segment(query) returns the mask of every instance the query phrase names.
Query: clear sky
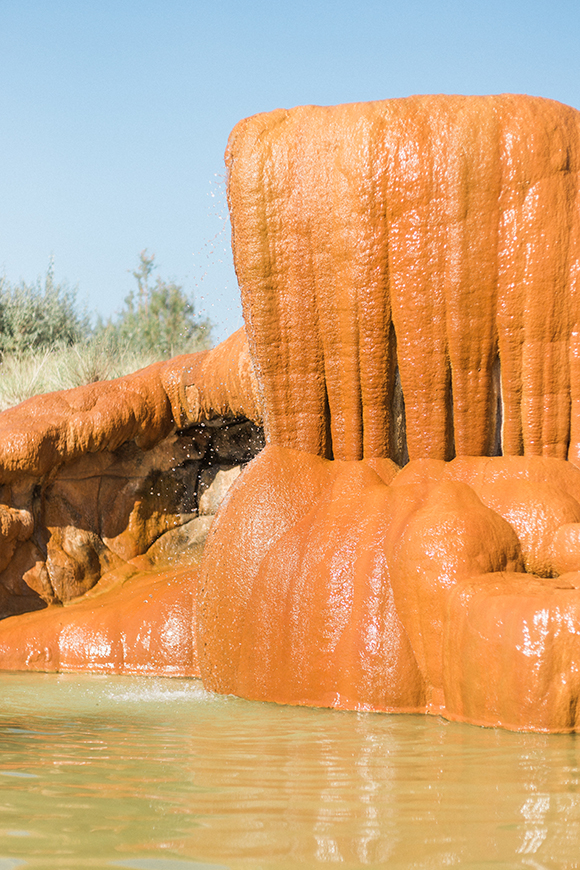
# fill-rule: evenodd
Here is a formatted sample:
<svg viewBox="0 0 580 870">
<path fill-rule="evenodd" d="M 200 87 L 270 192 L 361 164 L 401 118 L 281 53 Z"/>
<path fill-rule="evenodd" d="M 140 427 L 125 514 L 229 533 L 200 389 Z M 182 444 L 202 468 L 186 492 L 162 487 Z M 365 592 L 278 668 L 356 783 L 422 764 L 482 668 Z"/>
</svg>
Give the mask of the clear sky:
<svg viewBox="0 0 580 870">
<path fill-rule="evenodd" d="M 223 172 L 223 154 L 229 132 L 240 118 L 259 112 L 307 103 L 330 104 L 439 92 L 475 94 L 517 92 L 550 97 L 580 108 L 580 0 L 484 0 L 399 0 L 285 0 L 0 0 L 0 268 L 10 281 L 34 280 L 54 257 L 56 278 L 79 286 L 79 299 L 106 317 L 120 307 L 133 282 L 130 272 L 144 247 L 156 255 L 160 276 L 179 282 L 195 294 L 197 309 L 215 320 L 217 337 L 222 339 L 242 323 L 231 258 Z"/>
</svg>

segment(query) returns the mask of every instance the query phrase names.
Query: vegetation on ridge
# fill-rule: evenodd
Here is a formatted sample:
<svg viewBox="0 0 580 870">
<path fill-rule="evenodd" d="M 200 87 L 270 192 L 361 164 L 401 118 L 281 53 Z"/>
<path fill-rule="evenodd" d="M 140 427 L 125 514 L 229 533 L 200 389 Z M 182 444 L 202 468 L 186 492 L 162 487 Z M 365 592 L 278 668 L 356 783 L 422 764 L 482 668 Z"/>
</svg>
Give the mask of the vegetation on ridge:
<svg viewBox="0 0 580 870">
<path fill-rule="evenodd" d="M 125 298 L 123 307 L 113 318 L 93 320 L 86 310 L 79 309 L 75 290 L 62 283 L 55 283 L 52 261 L 43 280 L 15 285 L 0 275 L 0 411 L 17 404 L 30 396 L 122 376 L 159 360 L 210 347 L 212 322 L 196 317 L 194 303 L 181 286 L 152 275 L 156 268 L 154 257 L 145 250 L 140 254 L 138 267 L 132 272 L 138 288 Z"/>
</svg>

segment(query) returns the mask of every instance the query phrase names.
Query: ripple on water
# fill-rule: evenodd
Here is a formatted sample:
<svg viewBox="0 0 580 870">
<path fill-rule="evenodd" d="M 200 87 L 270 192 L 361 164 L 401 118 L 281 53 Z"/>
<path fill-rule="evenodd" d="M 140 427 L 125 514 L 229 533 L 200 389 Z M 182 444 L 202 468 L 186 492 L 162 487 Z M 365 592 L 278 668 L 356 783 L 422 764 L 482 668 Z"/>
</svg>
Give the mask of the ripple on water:
<svg viewBox="0 0 580 870">
<path fill-rule="evenodd" d="M 580 745 L 574 735 L 517 734 L 448 723 L 419 716 L 394 716 L 284 707 L 216 696 L 206 692 L 198 681 L 73 675 L 7 674 L 0 676 L 3 705 L 0 715 L 0 866 L 83 870 L 87 868 L 125 867 L 137 870 L 217 869 L 282 870 L 336 863 L 353 870 L 363 867 L 418 868 L 453 866 L 476 868 L 577 867 L 580 836 Z"/>
</svg>

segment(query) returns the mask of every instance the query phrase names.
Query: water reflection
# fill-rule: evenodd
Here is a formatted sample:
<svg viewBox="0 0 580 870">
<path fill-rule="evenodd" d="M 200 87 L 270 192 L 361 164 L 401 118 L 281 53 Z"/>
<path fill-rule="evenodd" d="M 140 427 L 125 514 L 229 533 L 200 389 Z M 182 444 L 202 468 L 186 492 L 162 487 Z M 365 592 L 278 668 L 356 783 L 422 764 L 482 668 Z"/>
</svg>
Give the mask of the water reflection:
<svg viewBox="0 0 580 870">
<path fill-rule="evenodd" d="M 278 707 L 207 695 L 196 682 L 110 677 L 9 674 L 0 677 L 3 706 L 0 719 L 0 868 L 133 868 L 137 870 L 252 870 L 337 865 L 343 868 L 379 867 L 400 868 L 570 868 L 579 866 L 580 815 L 578 742 L 574 736 L 519 735 L 410 716 L 388 716 Z"/>
</svg>

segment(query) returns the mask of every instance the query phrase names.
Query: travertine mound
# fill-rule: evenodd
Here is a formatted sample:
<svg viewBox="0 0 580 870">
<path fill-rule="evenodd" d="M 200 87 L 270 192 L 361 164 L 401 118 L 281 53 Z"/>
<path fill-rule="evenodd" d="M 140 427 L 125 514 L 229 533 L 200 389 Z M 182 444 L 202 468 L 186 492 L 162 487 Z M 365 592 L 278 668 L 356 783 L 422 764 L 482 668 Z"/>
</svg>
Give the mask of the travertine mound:
<svg viewBox="0 0 580 870">
<path fill-rule="evenodd" d="M 580 730 L 580 647 L 580 471 L 567 461 L 540 457 L 468 457 L 452 461 L 414 460 L 396 474 L 391 466 L 373 471 L 365 461 L 332 461 L 273 445 L 266 447 L 234 485 L 211 530 L 204 556 L 198 603 L 198 645 L 202 678 L 209 689 L 261 700 L 358 710 L 426 712 L 478 724 L 544 731 Z"/>
<path fill-rule="evenodd" d="M 202 677 L 210 688 L 251 698 L 352 709 L 426 711 L 481 724 L 547 731 L 580 730 L 580 685 L 580 481 L 580 325 L 580 112 L 551 100 L 503 94 L 492 97 L 430 96 L 333 107 L 308 106 L 251 117 L 233 129 L 227 153 L 235 264 L 241 288 L 248 339 L 262 396 L 267 448 L 234 484 L 212 527 L 204 555 L 198 610 L 198 645 Z M 391 480 L 375 463 L 403 463 L 412 461 Z"/>
<path fill-rule="evenodd" d="M 580 345 L 578 287 L 580 271 L 580 112 L 551 100 L 509 94 L 489 97 L 427 96 L 327 107 L 307 106 L 257 115 L 240 122 L 231 134 L 227 154 L 234 254 L 252 355 L 263 396 L 267 441 L 345 461 L 385 455 L 401 463 L 408 456 L 450 459 L 455 455 L 543 455 L 579 460 L 580 443 Z"/>
</svg>

